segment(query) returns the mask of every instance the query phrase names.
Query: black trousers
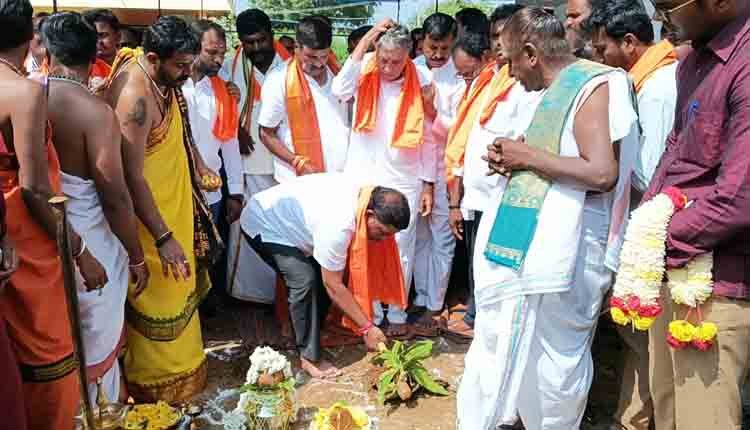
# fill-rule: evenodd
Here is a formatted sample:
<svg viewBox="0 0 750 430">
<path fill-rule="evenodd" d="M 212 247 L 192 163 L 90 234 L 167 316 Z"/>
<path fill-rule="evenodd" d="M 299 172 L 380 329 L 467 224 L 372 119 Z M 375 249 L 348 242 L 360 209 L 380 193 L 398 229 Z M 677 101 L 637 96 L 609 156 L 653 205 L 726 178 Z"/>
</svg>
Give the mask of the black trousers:
<svg viewBox="0 0 750 430">
<path fill-rule="evenodd" d="M 468 283 L 469 295 L 467 301 L 467 309 L 464 318 L 464 322 L 473 328 L 476 315 L 476 308 L 474 294 L 475 286 L 473 272 L 473 266 L 474 252 L 477 234 L 482 215 L 482 212 L 478 211 L 474 211 L 474 219 L 470 221 L 464 221 L 464 226 L 465 242 L 467 251 L 468 271 Z"/>
<path fill-rule="evenodd" d="M 319 361 L 321 357 L 321 350 L 320 341 L 322 324 L 331 303 L 323 285 L 320 267 L 316 261 L 295 247 L 263 242 L 260 235 L 251 238 L 243 233 L 245 238 L 260 257 L 276 271 L 284 280 L 288 293 L 288 299 L 290 314 L 295 335 L 296 345 L 300 353 L 305 359 L 315 362 Z"/>
</svg>

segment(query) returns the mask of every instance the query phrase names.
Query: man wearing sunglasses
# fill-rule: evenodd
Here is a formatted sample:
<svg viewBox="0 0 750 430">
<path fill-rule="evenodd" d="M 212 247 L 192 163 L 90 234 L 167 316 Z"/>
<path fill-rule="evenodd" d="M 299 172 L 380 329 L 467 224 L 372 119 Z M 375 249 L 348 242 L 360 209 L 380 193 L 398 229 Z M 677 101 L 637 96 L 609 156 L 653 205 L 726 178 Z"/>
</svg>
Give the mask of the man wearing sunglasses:
<svg viewBox="0 0 750 430">
<path fill-rule="evenodd" d="M 713 251 L 713 295 L 701 308 L 703 320 L 718 324 L 718 334 L 711 350 L 704 352 L 693 349 L 671 350 L 664 340 L 671 317 L 682 318 L 688 309 L 674 304 L 664 290 L 664 314 L 650 331 L 651 386 L 656 429 L 720 429 L 741 428 L 740 386 L 744 381 L 750 361 L 747 338 L 750 327 L 750 271 L 748 267 L 750 252 L 750 176 L 750 156 L 750 55 L 750 4 L 741 0 L 689 0 L 684 1 L 655 1 L 657 18 L 671 23 L 677 30 L 679 39 L 692 41 L 692 50 L 680 64 L 677 79 L 678 96 L 674 128 L 667 140 L 666 151 L 643 200 L 648 200 L 667 187 L 677 186 L 693 203 L 674 215 L 668 228 L 666 264 L 668 269 L 682 267 L 698 255 Z"/>
</svg>

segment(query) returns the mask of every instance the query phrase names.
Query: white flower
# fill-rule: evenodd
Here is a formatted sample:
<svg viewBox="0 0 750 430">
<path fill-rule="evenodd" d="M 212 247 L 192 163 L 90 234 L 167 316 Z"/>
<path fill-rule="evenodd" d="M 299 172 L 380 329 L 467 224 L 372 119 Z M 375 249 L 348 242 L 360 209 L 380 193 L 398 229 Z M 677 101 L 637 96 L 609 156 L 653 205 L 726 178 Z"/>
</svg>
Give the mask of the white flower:
<svg viewBox="0 0 750 430">
<path fill-rule="evenodd" d="M 713 280 L 712 275 L 713 261 L 713 257 L 712 253 L 708 253 L 697 256 L 687 264 L 684 268 L 668 270 L 668 275 L 669 279 L 668 284 L 673 301 L 677 303 L 691 307 L 697 307 L 706 301 L 711 295 L 713 291 Z"/>
<path fill-rule="evenodd" d="M 286 357 L 269 347 L 257 347 L 250 357 L 251 365 L 246 376 L 246 382 L 250 384 L 255 384 L 259 376 L 264 373 L 273 374 L 277 372 L 283 372 L 285 378 L 292 377 L 291 366 Z"/>
</svg>

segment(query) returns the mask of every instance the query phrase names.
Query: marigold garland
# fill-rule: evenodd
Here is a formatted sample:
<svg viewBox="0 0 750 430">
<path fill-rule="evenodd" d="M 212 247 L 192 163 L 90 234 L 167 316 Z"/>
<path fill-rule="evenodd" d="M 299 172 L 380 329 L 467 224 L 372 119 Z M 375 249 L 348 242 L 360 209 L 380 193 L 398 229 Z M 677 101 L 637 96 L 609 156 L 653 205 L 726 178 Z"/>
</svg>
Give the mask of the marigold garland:
<svg viewBox="0 0 750 430">
<path fill-rule="evenodd" d="M 660 290 L 665 274 L 665 263 L 667 228 L 673 214 L 687 205 L 687 199 L 677 188 L 669 187 L 634 211 L 627 229 L 621 253 L 619 271 L 610 303 L 610 313 L 614 322 L 621 325 L 632 324 L 635 329 L 643 331 L 648 330 L 662 311 L 660 300 Z M 700 307 L 711 295 L 713 290 L 713 257 L 711 252 L 696 257 L 683 268 L 666 271 L 667 283 L 673 302 L 689 307 L 685 319 L 672 321 L 669 325 L 667 341 L 672 348 L 681 349 L 691 346 L 702 351 L 708 350 L 712 345 L 718 330 L 714 323 L 703 322 Z M 699 325 L 694 325 L 688 321 L 694 308 L 697 312 Z"/>
</svg>

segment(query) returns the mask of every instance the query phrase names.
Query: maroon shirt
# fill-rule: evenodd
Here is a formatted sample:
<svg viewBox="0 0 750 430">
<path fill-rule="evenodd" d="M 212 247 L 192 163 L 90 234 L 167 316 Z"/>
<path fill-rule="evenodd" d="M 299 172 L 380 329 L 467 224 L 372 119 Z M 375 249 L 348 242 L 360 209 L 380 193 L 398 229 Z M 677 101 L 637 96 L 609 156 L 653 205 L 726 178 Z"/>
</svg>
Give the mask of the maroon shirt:
<svg viewBox="0 0 750 430">
<path fill-rule="evenodd" d="M 674 127 L 667 141 L 667 148 L 644 199 L 649 199 L 666 187 L 675 186 L 681 189 L 693 203 L 687 208 L 675 214 L 668 229 L 667 250 L 667 264 L 669 268 L 682 267 L 695 256 L 710 251 L 714 252 L 715 295 L 750 300 L 750 16 L 746 12 L 728 25 L 705 46 L 696 46 L 679 66 L 677 80 L 678 95 Z"/>
</svg>

